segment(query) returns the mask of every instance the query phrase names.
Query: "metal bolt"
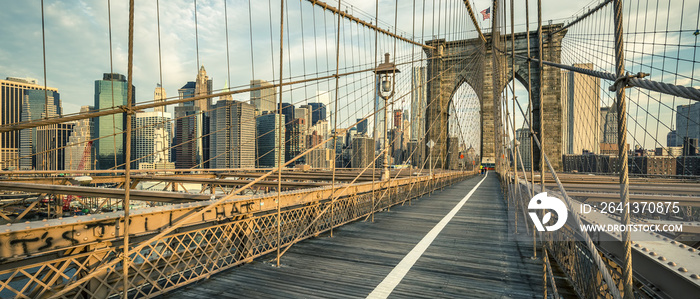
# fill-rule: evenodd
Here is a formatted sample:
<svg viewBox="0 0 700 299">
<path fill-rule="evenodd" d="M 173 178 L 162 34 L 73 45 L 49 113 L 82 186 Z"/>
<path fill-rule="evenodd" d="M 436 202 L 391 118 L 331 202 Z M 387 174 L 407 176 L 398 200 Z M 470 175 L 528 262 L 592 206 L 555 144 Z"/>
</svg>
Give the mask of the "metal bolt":
<svg viewBox="0 0 700 299">
<path fill-rule="evenodd" d="M 678 265 L 674 262 L 669 262 L 668 265 L 673 267 L 674 266 Z"/>
<path fill-rule="evenodd" d="M 652 256 L 656 256 L 658 254 L 654 252 L 652 252 L 648 253 Z"/>
<path fill-rule="evenodd" d="M 698 274 L 693 274 L 692 273 L 691 278 L 696 279 L 700 279 L 700 276 L 696 275 Z"/>
<path fill-rule="evenodd" d="M 686 248 L 687 246 L 683 244 L 680 244 L 679 247 L 682 248 Z"/>
<path fill-rule="evenodd" d="M 644 252 L 650 251 L 645 247 L 641 249 L 643 250 L 641 251 L 646 251 Z"/>
<path fill-rule="evenodd" d="M 662 256 L 661 256 L 657 259 L 661 261 L 666 261 L 666 258 Z"/>
<path fill-rule="evenodd" d="M 687 269 L 683 267 L 681 267 L 677 269 L 679 270 L 677 271 L 682 272 L 687 272 Z"/>
</svg>

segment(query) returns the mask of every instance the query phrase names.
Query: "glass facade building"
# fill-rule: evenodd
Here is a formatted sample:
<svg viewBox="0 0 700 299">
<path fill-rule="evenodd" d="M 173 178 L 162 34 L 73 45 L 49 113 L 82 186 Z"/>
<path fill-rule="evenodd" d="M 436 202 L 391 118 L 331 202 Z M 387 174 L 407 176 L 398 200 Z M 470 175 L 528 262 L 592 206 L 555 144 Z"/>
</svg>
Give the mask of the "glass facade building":
<svg viewBox="0 0 700 299">
<path fill-rule="evenodd" d="M 259 116 L 256 120 L 257 148 L 257 161 L 259 167 L 277 167 L 281 161 L 277 158 L 280 157 L 284 162 L 285 145 L 283 141 L 281 149 L 279 146 L 279 138 L 283 138 L 285 132 L 279 135 L 279 129 L 280 124 L 278 114 L 274 114 L 270 113 Z M 285 118 L 283 114 L 281 118 L 281 123 L 285 123 Z M 277 154 L 281 151 L 281 155 Z"/>
<path fill-rule="evenodd" d="M 308 103 L 308 104 L 312 109 L 312 124 L 310 125 L 315 125 L 319 122 L 317 121 L 326 120 L 327 115 L 326 114 L 326 105 L 322 103 Z"/>
<path fill-rule="evenodd" d="M 97 170 L 103 169 L 123 169 L 125 166 L 125 156 L 126 140 L 124 132 L 126 127 L 126 113 L 97 117 L 94 121 L 94 128 L 91 133 L 91 139 L 100 139 L 93 142 Z M 117 73 L 105 73 L 102 80 L 95 80 L 95 90 L 94 105 L 95 109 L 99 110 L 117 107 L 123 105 L 127 105 L 127 82 L 125 76 Z M 135 89 L 132 85 L 132 103 L 134 103 L 135 93 Z"/>
<path fill-rule="evenodd" d="M 29 101 L 28 94 L 30 94 L 32 100 L 37 100 L 40 94 L 41 106 L 36 105 L 36 108 L 41 107 L 42 111 L 47 95 L 50 103 L 61 100 L 57 89 L 48 87 L 46 95 L 44 91 L 44 86 L 38 85 L 37 79 L 7 77 L 6 80 L 0 80 L 0 125 L 7 125 L 21 122 L 23 112 L 26 118 L 30 118 L 29 110 L 23 109 L 23 103 Z M 20 163 L 19 160 L 20 155 L 21 133 L 28 130 L 0 133 L 0 169 L 17 169 Z M 35 135 L 36 129 L 25 132 L 25 140 Z"/>
</svg>

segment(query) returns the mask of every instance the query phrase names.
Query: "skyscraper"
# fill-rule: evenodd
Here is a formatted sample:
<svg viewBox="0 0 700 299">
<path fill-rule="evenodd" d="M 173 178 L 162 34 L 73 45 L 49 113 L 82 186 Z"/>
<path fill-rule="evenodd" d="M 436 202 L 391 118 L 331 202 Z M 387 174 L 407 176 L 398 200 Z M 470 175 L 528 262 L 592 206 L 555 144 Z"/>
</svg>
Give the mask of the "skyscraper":
<svg viewBox="0 0 700 299">
<path fill-rule="evenodd" d="M 35 111 L 41 110 L 41 112 L 34 112 L 32 119 L 40 118 L 44 109 L 44 105 L 46 98 L 43 86 L 38 85 L 37 79 L 8 77 L 4 80 L 0 80 L 0 125 L 7 125 L 20 122 L 23 112 L 23 102 L 28 101 L 41 100 L 41 105 L 34 105 Z M 16 169 L 19 167 L 20 147 L 20 131 L 14 131 L 12 132 L 0 133 L 0 169 Z M 56 103 L 61 100 L 57 88 L 46 88 L 49 99 L 49 103 Z M 36 129 L 25 132 L 25 137 L 35 135 Z M 56 111 L 60 115 L 60 108 Z M 29 95 L 30 99 L 25 97 Z M 27 117 L 31 117 L 28 113 Z"/>
<path fill-rule="evenodd" d="M 194 102 L 184 102 L 175 108 L 175 135 L 173 139 L 174 150 L 173 151 L 175 164 L 176 168 L 192 168 L 196 166 L 200 169 L 203 158 L 203 149 L 201 140 L 203 116 L 199 109 Z M 195 93 L 196 81 L 188 82 L 178 90 L 179 98 L 182 99 L 194 97 Z"/>
<path fill-rule="evenodd" d="M 213 81 L 208 77 L 204 66 L 201 66 L 197 75 L 195 83 L 194 96 L 203 96 L 212 94 L 212 89 Z M 196 100 L 195 104 L 200 110 L 205 112 L 209 110 L 212 104 L 212 98 L 208 98 L 204 99 Z"/>
<path fill-rule="evenodd" d="M 120 134 L 126 129 L 126 113 L 96 117 L 94 120 L 95 129 L 91 131 L 91 139 L 95 140 L 93 144 L 96 157 L 96 169 L 124 168 L 126 140 L 125 134 Z M 95 80 L 95 88 L 94 107 L 98 110 L 127 105 L 127 82 L 125 76 L 117 73 L 105 73 L 102 80 Z M 132 85 L 132 103 L 134 103 L 135 95 L 135 89 Z"/>
<path fill-rule="evenodd" d="M 601 107 L 600 110 L 600 143 L 614 144 L 618 144 L 617 119 L 617 108 L 613 105 L 608 107 Z"/>
<path fill-rule="evenodd" d="M 255 106 L 250 104 L 233 100 L 229 98 L 224 98 L 218 100 L 211 110 L 210 127 L 212 134 L 210 141 L 211 168 L 251 168 L 255 167 L 256 148 L 255 139 Z"/>
<path fill-rule="evenodd" d="M 281 116 L 281 123 L 277 114 L 273 113 L 267 113 L 256 118 L 256 123 L 257 157 L 259 167 L 278 167 L 280 163 L 284 163 L 285 145 L 283 141 L 280 149 L 279 144 L 279 139 L 284 137 L 284 131 L 281 136 L 279 133 L 279 128 L 285 121 L 284 115 Z M 277 156 L 280 152 L 281 156 Z"/>
<path fill-rule="evenodd" d="M 160 84 L 157 84 L 157 86 L 154 91 L 154 102 L 157 103 L 163 102 L 167 97 L 166 93 L 164 89 Z M 156 107 L 155 106 L 154 111 L 159 112 L 166 112 L 166 107 L 164 106 L 159 106 L 161 107 Z"/>
<path fill-rule="evenodd" d="M 258 115 L 260 115 L 265 112 L 272 111 L 276 111 L 276 91 L 274 85 L 264 80 L 250 80 L 250 88 L 257 88 L 262 87 L 261 89 L 250 91 L 250 98 L 251 102 L 255 107 L 257 111 Z"/>
<path fill-rule="evenodd" d="M 570 71 L 562 71 L 561 84 L 562 82 L 562 112 L 563 152 L 569 154 L 580 154 L 586 151 L 593 153 L 599 153 L 600 144 L 600 79 L 595 77 L 590 76 Z M 593 69 L 593 63 L 587 63 L 583 64 L 574 64 L 575 67 L 587 69 Z"/>
<path fill-rule="evenodd" d="M 23 101 L 22 110 L 21 121 L 24 122 L 48 117 L 49 118 L 60 116 L 62 109 L 60 99 L 57 99 L 50 95 L 48 97 L 48 107 L 46 107 L 47 99 L 43 90 L 26 90 Z M 20 131 L 20 137 L 21 141 L 19 147 L 20 165 L 20 169 L 37 169 L 36 165 L 37 143 L 37 128 L 32 128 L 28 129 L 24 129 Z"/>
<path fill-rule="evenodd" d="M 300 154 L 305 150 L 306 146 L 306 126 L 305 119 L 301 118 L 297 118 L 290 121 L 286 129 L 285 138 L 287 141 L 285 145 L 285 161 L 288 161 L 294 158 Z M 292 164 L 303 164 L 305 161 L 305 157 L 301 157 Z"/>
<path fill-rule="evenodd" d="M 328 121 L 324 120 L 321 120 L 311 127 L 310 131 L 313 132 L 315 131 L 318 136 L 319 134 L 320 141 L 318 142 L 322 142 L 329 138 L 329 126 Z M 332 142 L 327 142 L 326 145 L 327 148 L 333 148 L 333 146 Z"/>
<path fill-rule="evenodd" d="M 196 82 L 192 81 L 189 81 L 183 86 L 179 89 L 178 90 L 179 98 L 181 99 L 194 97 L 195 96 L 195 92 Z M 194 107 L 194 103 L 189 102 L 187 103 L 183 103 Z"/>
<path fill-rule="evenodd" d="M 286 151 L 285 152 L 285 162 L 288 161 L 291 147 L 290 144 L 290 137 L 293 135 L 289 133 L 292 129 L 292 123 L 295 118 L 294 114 L 295 106 L 289 103 L 282 103 L 282 107 L 281 112 L 285 117 L 285 124 L 284 122 L 285 130 L 285 138 L 284 142 Z M 296 135 L 302 132 L 295 132 Z"/>
<path fill-rule="evenodd" d="M 368 133 L 368 128 L 367 130 L 368 123 L 367 125 L 368 121 L 367 119 L 357 119 L 358 124 L 357 125 L 357 133 L 359 134 L 363 134 L 367 135 Z"/>
<path fill-rule="evenodd" d="M 64 170 L 65 154 L 65 149 L 64 147 L 68 142 L 74 126 L 74 123 L 60 123 L 39 127 L 37 128 L 36 139 L 37 139 L 36 146 L 36 170 Z"/>
<path fill-rule="evenodd" d="M 310 151 L 306 158 L 308 165 L 314 168 L 326 169 L 330 169 L 332 164 L 332 160 L 333 150 L 326 148 L 317 148 L 311 151 Z"/>
<path fill-rule="evenodd" d="M 290 123 L 295 117 L 295 106 L 289 103 L 282 103 L 282 114 L 285 115 L 285 119 L 288 121 L 285 123 Z"/>
<path fill-rule="evenodd" d="M 412 71 L 411 88 L 412 91 L 411 96 L 411 132 L 412 140 L 419 140 L 424 134 L 425 114 L 427 96 L 426 79 L 426 71 L 425 67 L 414 67 Z"/>
<path fill-rule="evenodd" d="M 134 121 L 132 123 L 132 167 L 135 169 L 157 169 L 170 168 L 170 150 L 171 138 L 170 133 L 172 130 L 172 117 L 170 113 L 157 111 L 151 112 L 142 112 L 136 113 Z"/>
<path fill-rule="evenodd" d="M 175 107 L 175 133 L 174 144 L 175 166 L 178 168 L 209 168 L 210 160 L 210 128 L 209 111 L 211 108 L 212 99 L 210 97 L 203 99 L 199 99 L 192 102 L 181 103 L 178 107 Z M 196 77 L 195 81 L 188 82 L 181 88 L 178 91 L 180 99 L 210 95 L 212 92 L 213 81 L 209 78 L 204 67 L 201 66 Z"/>
<path fill-rule="evenodd" d="M 181 105 L 175 108 L 175 135 L 173 143 L 175 155 L 174 161 L 176 168 L 180 169 L 195 168 L 202 168 L 203 157 L 202 132 L 202 114 L 195 105 Z M 190 104 L 192 103 L 183 103 Z"/>
<path fill-rule="evenodd" d="M 91 136 L 92 123 L 91 119 L 83 119 L 75 122 L 72 133 L 70 135 L 67 146 L 65 150 L 65 155 L 64 168 L 67 170 L 77 170 L 81 163 L 84 165 L 82 169 L 91 170 L 93 166 L 92 151 L 92 146 L 87 144 Z M 82 113 L 86 113 L 93 109 L 91 106 L 81 106 L 80 111 Z M 90 149 L 85 156 L 85 150 L 89 145 Z"/>
<path fill-rule="evenodd" d="M 307 135 L 310 134 L 311 122 L 312 122 L 311 113 L 311 107 L 307 105 L 303 105 L 298 108 L 296 108 L 294 114 L 296 118 L 300 118 L 304 119 L 306 130 L 305 134 Z"/>
<path fill-rule="evenodd" d="M 209 111 L 212 105 L 212 98 L 208 96 L 208 98 L 196 100 L 195 104 L 202 113 L 201 121 L 202 133 L 201 137 L 202 151 L 202 163 L 201 168 L 209 168 L 210 164 L 210 152 L 209 148 L 210 142 L 210 130 Z M 213 81 L 208 77 L 203 66 L 201 66 L 196 77 L 194 93 L 196 97 L 210 95 L 212 92 Z"/>
<path fill-rule="evenodd" d="M 528 170 L 530 169 L 532 164 L 531 149 L 530 135 L 529 129 L 521 129 L 516 129 L 516 139 L 519 143 L 518 150 L 518 160 L 521 160 L 525 169 Z M 517 166 L 520 167 L 520 165 Z"/>
<path fill-rule="evenodd" d="M 403 111 L 399 109 L 400 110 L 394 110 L 393 115 L 393 127 L 395 128 L 402 129 L 403 121 L 402 122 Z"/>
<path fill-rule="evenodd" d="M 682 146 L 682 140 L 679 140 L 678 136 L 677 135 L 677 131 L 675 130 L 671 130 L 667 135 L 667 147 L 677 147 Z"/>
<path fill-rule="evenodd" d="M 310 125 L 316 125 L 319 121 L 326 120 L 327 116 L 326 112 L 326 105 L 322 103 L 316 102 L 318 103 L 308 103 L 307 105 L 311 107 L 312 119 L 312 124 Z"/>
<path fill-rule="evenodd" d="M 352 145 L 351 168 L 362 168 L 366 167 L 371 164 L 374 159 L 374 142 L 373 138 L 361 135 L 358 135 L 353 138 Z"/>
<path fill-rule="evenodd" d="M 678 146 L 683 146 L 685 138 L 696 139 L 700 139 L 700 102 L 696 102 L 689 105 L 678 105 L 676 111 L 676 131 Z"/>
</svg>

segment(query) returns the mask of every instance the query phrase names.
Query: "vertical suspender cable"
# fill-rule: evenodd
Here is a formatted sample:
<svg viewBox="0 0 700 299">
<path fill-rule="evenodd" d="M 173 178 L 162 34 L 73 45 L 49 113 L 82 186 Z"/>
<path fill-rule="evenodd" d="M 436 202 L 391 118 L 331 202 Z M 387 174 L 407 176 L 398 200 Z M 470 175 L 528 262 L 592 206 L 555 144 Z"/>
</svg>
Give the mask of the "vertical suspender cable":
<svg viewBox="0 0 700 299">
<path fill-rule="evenodd" d="M 628 207 L 629 203 L 628 159 L 628 155 L 626 147 L 627 142 L 626 113 L 625 85 L 617 83 L 616 87 L 618 132 L 618 150 L 620 162 L 620 194 L 622 207 Z M 622 12 L 622 0 L 613 0 L 614 14 L 614 36 L 616 71 L 617 78 L 623 77 L 625 72 L 624 57 L 623 31 L 622 26 L 623 19 Z M 624 294 L 623 295 L 625 299 L 633 299 L 634 297 L 632 286 L 632 265 L 630 233 L 627 229 L 622 232 L 623 250 L 623 266 L 622 281 Z M 629 209 L 625 208 L 624 209 L 621 221 L 626 228 L 630 223 L 630 218 Z"/>
<path fill-rule="evenodd" d="M 255 79 L 254 64 L 254 53 L 253 44 L 252 23 L 252 13 L 251 2 L 254 0 L 250 0 L 248 1 L 249 19 L 249 36 L 250 40 L 251 58 L 251 71 L 252 75 L 251 79 Z M 256 164 L 257 166 L 257 162 L 256 160 Z"/>
<path fill-rule="evenodd" d="M 113 55 L 112 44 L 111 21 L 111 2 L 112 1 L 108 0 L 108 29 L 110 49 L 110 74 L 111 98 L 111 107 L 115 107 L 114 96 L 114 81 L 113 72 L 114 74 L 113 65 Z M 112 114 L 112 131 L 114 159 L 114 168 L 118 165 L 116 154 L 116 116 Z M 94 153 L 97 160 L 99 154 L 96 150 Z M 96 169 L 95 165 L 93 165 L 93 169 Z M 96 109 L 99 107 L 95 107 Z"/>
<path fill-rule="evenodd" d="M 331 227 L 330 236 L 333 237 L 333 229 L 335 225 L 335 187 L 336 169 L 337 137 L 338 133 L 337 130 L 338 108 L 339 82 L 339 55 L 341 19 L 341 15 L 338 11 L 336 42 L 336 60 L 335 83 L 335 88 L 334 111 L 333 118 L 334 122 L 333 139 L 333 151 L 332 156 L 333 158 L 331 163 L 332 174 L 331 211 Z M 338 10 L 341 11 L 341 0 L 338 0 Z"/>
<path fill-rule="evenodd" d="M 123 202 L 124 216 L 124 230 L 123 261 L 122 265 L 123 269 L 123 298 L 128 298 L 129 282 L 128 275 L 130 264 L 129 253 L 129 212 L 130 190 L 131 186 L 130 177 L 131 163 L 130 159 L 131 149 L 131 119 L 132 115 L 131 110 L 134 95 L 132 86 L 133 80 L 133 57 L 134 21 L 134 0 L 130 0 L 129 5 L 129 20 L 128 43 L 128 55 L 127 78 L 127 102 L 126 125 L 126 145 L 124 157 L 125 162 L 125 179 L 124 183 L 125 195 Z"/>
<path fill-rule="evenodd" d="M 162 71 L 162 61 L 161 40 L 160 26 L 159 15 L 159 0 L 156 1 L 157 15 L 157 28 L 158 40 L 159 68 L 159 81 L 161 85 L 161 87 L 163 86 Z M 161 98 L 158 100 L 165 100 L 161 92 Z M 162 110 L 165 111 L 165 109 Z"/>
<path fill-rule="evenodd" d="M 545 154 L 544 145 L 544 122 L 543 87 L 544 75 L 542 59 L 543 61 L 543 40 L 542 17 L 542 11 L 541 0 L 537 0 L 538 28 L 538 58 L 539 56 L 538 67 L 539 78 L 538 87 L 539 113 L 540 137 L 539 135 L 540 147 L 540 178 L 541 192 L 545 192 L 545 163 L 544 158 Z"/>
<path fill-rule="evenodd" d="M 227 4 L 227 0 L 224 0 L 224 8 L 225 26 L 226 42 L 227 66 L 228 84 L 231 84 L 230 71 L 230 65 L 229 42 L 228 25 Z"/>
<path fill-rule="evenodd" d="M 197 63 L 196 68 L 197 72 L 199 71 L 200 63 L 199 59 L 198 44 L 198 30 L 197 11 L 197 2 L 198 1 L 194 0 L 194 15 L 195 27 L 195 31 L 196 51 L 196 55 Z"/>
<path fill-rule="evenodd" d="M 283 87 L 282 83 L 283 77 L 283 61 L 284 17 L 284 0 L 281 0 L 280 21 L 280 60 L 279 83 L 279 110 L 277 113 L 278 122 L 277 127 L 278 133 L 277 156 L 278 172 L 277 204 L 276 218 L 277 230 L 277 237 L 276 244 L 277 249 L 276 264 L 278 268 L 280 264 L 281 228 L 281 184 L 282 168 L 284 163 L 282 159 L 282 143 L 284 139 L 282 125 L 283 127 L 282 114 L 282 103 Z"/>
<path fill-rule="evenodd" d="M 516 79 L 515 70 L 515 64 L 514 60 L 515 56 L 514 47 L 514 0 L 510 0 L 511 28 L 511 64 L 513 95 L 513 102 L 512 133 L 513 133 L 512 137 L 514 141 L 513 149 L 514 153 L 513 168 L 513 174 L 514 186 L 520 190 L 518 182 L 517 168 L 518 156 L 518 148 L 515 124 L 516 124 L 515 115 L 516 117 L 515 108 L 516 104 L 515 89 L 515 83 Z M 513 199 L 515 204 L 515 232 L 517 233 L 517 214 L 518 203 L 515 197 L 520 192 L 516 192 Z"/>
<path fill-rule="evenodd" d="M 44 84 L 45 101 L 44 114 L 45 112 L 44 118 L 48 118 L 49 117 L 48 112 L 48 107 L 49 103 L 48 99 L 47 80 L 46 61 L 45 32 L 45 28 L 44 5 L 44 1 L 42 0 L 41 3 L 42 28 L 42 39 L 43 61 Z"/>
<path fill-rule="evenodd" d="M 415 50 L 415 47 L 411 47 L 411 66 L 410 71 L 411 75 L 410 79 L 412 92 L 411 103 L 411 110 L 414 116 L 418 114 L 414 111 L 415 105 L 413 105 L 413 101 L 417 101 L 416 96 L 416 91 L 412 90 L 415 88 L 414 85 L 415 80 L 413 79 L 414 73 Z M 412 21 L 412 30 L 411 39 L 415 41 L 415 0 L 413 0 Z M 410 159 L 412 164 L 413 164 L 416 156 L 412 153 L 408 155 L 408 159 Z M 411 190 L 414 185 L 413 170 L 408 174 L 412 179 Z M 409 207 L 411 203 L 412 195 L 409 198 Z M 412 122 L 417 121 L 412 118 L 411 119 Z M 415 136 L 410 136 L 412 140 Z M 413 149 L 414 152 L 417 149 Z M 415 147 L 418 148 L 418 146 Z"/>
<path fill-rule="evenodd" d="M 387 148 L 385 154 L 387 158 L 385 166 L 385 169 L 388 169 L 389 155 L 389 151 L 394 145 L 397 138 L 396 133 L 394 133 L 390 142 L 390 144 L 386 144 Z M 388 195 L 388 211 L 391 207 L 391 179 L 390 172 L 387 171 Z M 397 127 L 394 116 L 394 102 L 396 101 L 391 101 L 391 116 L 394 132 L 398 132 Z M 395 0 L 395 16 L 394 31 L 394 35 L 396 35 L 397 29 L 398 2 L 398 0 Z M 392 55 L 395 62 L 396 60 L 396 45 L 398 39 L 394 38 L 393 49 Z M 396 75 L 395 70 L 392 74 L 392 89 L 395 94 L 396 84 L 395 79 Z M 385 129 L 384 135 L 388 137 L 388 130 Z M 389 119 L 385 118 L 385 124 L 389 125 L 388 124 L 388 120 Z M 385 110 L 387 108 L 385 104 Z"/>
<path fill-rule="evenodd" d="M 373 126 L 373 152 L 377 153 L 376 152 L 377 136 L 377 121 L 378 117 L 376 116 L 377 92 L 377 76 L 373 75 L 372 83 L 374 87 L 373 100 L 375 105 L 375 110 Z M 375 193 L 374 189 L 376 172 L 376 156 L 375 160 L 371 162 L 374 163 L 372 171 L 372 191 L 373 189 L 372 200 L 371 221 L 374 222 Z M 378 32 L 379 31 L 375 30 L 375 37 L 374 48 L 375 52 L 374 63 L 375 70 L 377 66 L 378 40 Z M 378 27 L 378 10 L 379 0 L 376 0 L 375 5 L 375 22 Z"/>
</svg>

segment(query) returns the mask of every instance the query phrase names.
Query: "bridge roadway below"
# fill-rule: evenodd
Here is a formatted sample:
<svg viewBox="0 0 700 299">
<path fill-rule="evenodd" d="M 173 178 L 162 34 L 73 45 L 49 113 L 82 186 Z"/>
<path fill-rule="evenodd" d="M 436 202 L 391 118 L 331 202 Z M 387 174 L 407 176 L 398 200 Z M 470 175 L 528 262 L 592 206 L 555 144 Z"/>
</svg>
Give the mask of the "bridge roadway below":
<svg viewBox="0 0 700 299">
<path fill-rule="evenodd" d="M 533 253 L 532 243 L 517 241 L 508 234 L 507 208 L 500 191 L 498 179 L 492 172 L 485 178 L 476 176 L 434 193 L 414 200 L 408 205 L 392 207 L 390 211 L 375 214 L 375 220 L 360 221 L 336 228 L 332 239 L 327 233 L 295 245 L 281 258 L 281 267 L 275 267 L 275 255 L 271 254 L 244 265 L 220 273 L 162 296 L 169 298 L 352 298 L 365 297 L 374 291 L 390 291 L 389 297 L 432 298 L 502 298 L 542 298 L 542 259 L 530 259 Z M 467 195 L 483 178 L 483 182 L 436 235 L 436 230 Z M 431 236 L 435 237 L 432 243 L 426 243 Z"/>
</svg>

